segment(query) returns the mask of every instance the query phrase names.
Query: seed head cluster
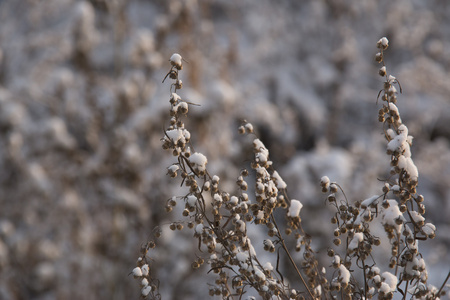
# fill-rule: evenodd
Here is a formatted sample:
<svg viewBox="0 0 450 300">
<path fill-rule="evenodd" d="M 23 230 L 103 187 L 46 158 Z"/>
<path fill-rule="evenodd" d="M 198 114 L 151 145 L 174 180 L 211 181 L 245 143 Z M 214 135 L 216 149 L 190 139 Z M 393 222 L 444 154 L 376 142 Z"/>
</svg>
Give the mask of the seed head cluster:
<svg viewBox="0 0 450 300">
<path fill-rule="evenodd" d="M 215 277 L 214 282 L 209 285 L 209 295 L 229 299 L 257 299 L 253 296 L 243 297 L 249 292 L 258 294 L 261 299 L 373 299 L 393 299 L 395 293 L 409 294 L 411 299 L 436 299 L 445 292 L 427 284 L 427 272 L 424 260 L 418 249 L 418 241 L 434 237 L 436 229 L 434 225 L 425 221 L 424 197 L 417 193 L 419 175 L 411 154 L 412 139 L 396 105 L 398 93 L 402 91 L 399 81 L 387 72 L 384 55 L 389 45 L 387 38 L 381 38 L 377 44 L 378 52 L 374 59 L 382 65 L 378 74 L 385 79 L 383 87 L 379 94 L 383 102 L 377 118 L 383 125 L 391 168 L 390 177 L 383 182 L 380 193 L 363 200 L 350 201 L 339 184 L 324 176 L 320 180 L 321 191 L 327 194 L 327 202 L 336 210 L 331 220 L 334 236 L 327 253 L 331 261 L 331 276 L 327 279 L 326 269 L 320 267 L 311 243 L 311 238 L 302 228 L 302 213 L 303 205 L 300 200 L 290 199 L 286 192 L 287 184 L 275 169 L 268 149 L 255 133 L 255 129 L 251 123 L 243 121 L 237 132 L 252 138 L 251 146 L 254 155 L 250 163 L 251 169 L 242 169 L 236 177 L 236 192 L 230 192 L 223 190 L 219 176 L 208 171 L 208 157 L 204 154 L 193 150 L 190 133 L 185 127 L 184 121 L 194 104 L 186 100 L 176 92 L 184 87 L 179 77 L 184 64 L 180 54 L 173 54 L 170 59 L 171 68 L 162 82 L 168 77 L 172 80 L 169 98 L 169 125 L 164 131 L 161 148 L 171 152 L 175 160 L 167 169 L 167 175 L 172 178 L 179 179 L 184 190 L 184 195 L 171 197 L 165 204 L 166 211 L 171 212 L 175 206 L 182 205 L 180 220 L 168 224 L 172 231 L 183 230 L 186 226 L 197 241 L 198 253 L 191 265 L 193 269 L 200 269 L 204 264 Z M 150 251 L 155 246 L 155 242 L 149 242 L 143 249 L 132 275 L 140 281 L 142 297 L 159 300 L 158 281 L 151 276 Z M 389 271 L 381 271 L 371 252 L 381 244 L 381 238 L 372 233 L 370 224 L 376 221 L 381 223 L 391 246 L 390 251 Z M 262 241 L 253 241 L 248 233 L 256 226 L 266 229 L 267 235 Z M 283 274 L 286 266 L 292 269 L 296 279 L 288 281 Z M 288 241 L 301 255 L 302 259 L 295 259 L 288 247 Z M 358 280 L 353 276 L 357 268 L 364 277 Z M 161 230 L 156 230 L 155 237 L 161 236 Z M 266 257 L 273 257 L 273 262 L 266 261 Z M 258 254 L 265 250 L 264 259 Z"/>
</svg>

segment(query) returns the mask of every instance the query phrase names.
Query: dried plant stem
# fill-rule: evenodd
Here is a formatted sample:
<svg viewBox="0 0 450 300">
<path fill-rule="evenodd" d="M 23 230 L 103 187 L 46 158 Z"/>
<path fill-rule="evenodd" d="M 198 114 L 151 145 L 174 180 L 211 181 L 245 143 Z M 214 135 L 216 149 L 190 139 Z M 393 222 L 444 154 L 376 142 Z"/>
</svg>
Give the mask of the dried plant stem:
<svg viewBox="0 0 450 300">
<path fill-rule="evenodd" d="M 449 280 L 450 276 L 450 270 L 449 273 L 448 273 L 446 278 L 440 288 L 437 294 L 438 297 L 445 286 L 447 281 Z"/>
<path fill-rule="evenodd" d="M 278 232 L 278 236 L 281 243 L 282 247 L 286 253 L 289 260 L 291 264 L 294 268 L 296 272 L 300 278 L 302 282 L 306 288 L 311 298 L 311 299 L 315 299 L 308 285 L 304 279 L 292 257 L 288 249 L 282 236 L 281 236 L 279 228 L 273 215 L 273 213 L 272 212 L 271 217 L 273 222 Z"/>
<path fill-rule="evenodd" d="M 405 292 L 404 292 L 402 300 L 405 300 L 406 298 L 408 287 L 409 281 L 406 281 L 405 290 Z"/>
<path fill-rule="evenodd" d="M 364 299 L 367 299 L 367 288 L 368 284 L 367 286 L 366 273 L 366 267 L 365 260 L 362 260 L 363 268 L 362 267 L 364 279 Z"/>
</svg>

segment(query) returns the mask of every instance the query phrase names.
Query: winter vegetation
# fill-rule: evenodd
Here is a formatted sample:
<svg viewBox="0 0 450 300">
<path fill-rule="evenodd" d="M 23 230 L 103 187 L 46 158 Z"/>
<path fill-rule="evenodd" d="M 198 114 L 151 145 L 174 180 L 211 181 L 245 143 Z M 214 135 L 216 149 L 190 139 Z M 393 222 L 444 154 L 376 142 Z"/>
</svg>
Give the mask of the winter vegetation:
<svg viewBox="0 0 450 300">
<path fill-rule="evenodd" d="M 392 299 L 449 299 L 450 241 L 450 101 L 450 5 L 445 1 L 346 1 L 113 0 L 4 0 L 0 2 L 0 271 L 0 299 Z"/>
<path fill-rule="evenodd" d="M 196 270 L 205 264 L 208 272 L 215 274 L 214 284 L 209 284 L 209 295 L 229 299 L 315 299 L 392 299 L 397 292 L 403 299 L 439 299 L 446 294 L 445 286 L 450 276 L 450 271 L 439 288 L 429 284 L 427 267 L 418 242 L 436 238 L 436 226 L 426 221 L 424 196 L 418 193 L 419 179 L 418 169 L 412 158 L 411 148 L 413 139 L 402 120 L 397 106 L 398 94 L 403 90 L 398 80 L 387 72 L 384 56 L 389 44 L 387 37 L 382 37 L 376 44 L 378 51 L 374 58 L 381 66 L 378 73 L 385 80 L 378 96 L 384 103 L 377 113 L 387 144 L 386 149 L 391 168 L 388 176 L 380 182 L 380 193 L 361 201 L 350 202 L 341 186 L 324 175 L 319 182 L 322 192 L 328 194 L 326 200 L 336 211 L 330 222 L 335 226 L 334 237 L 327 251 L 331 265 L 331 270 L 321 266 L 311 244 L 314 237 L 307 234 L 303 229 L 300 214 L 303 204 L 298 200 L 290 199 L 287 193 L 287 185 L 276 170 L 267 148 L 254 132 L 254 126 L 244 120 L 238 129 L 239 134 L 246 134 L 253 137 L 252 148 L 254 155 L 250 163 L 253 174 L 246 168 L 242 168 L 236 180 L 237 192 L 230 193 L 222 189 L 219 176 L 210 173 L 207 167 L 208 159 L 203 153 L 193 152 L 192 135 L 184 125 L 190 108 L 194 103 L 185 101 L 177 92 L 184 87 L 179 76 L 183 66 L 183 60 L 180 54 L 174 53 L 169 60 L 171 68 L 163 80 L 170 78 L 173 82 L 170 87 L 170 124 L 161 140 L 163 149 L 171 151 L 176 161 L 167 168 L 167 174 L 172 178 L 181 177 L 181 187 L 185 187 L 184 194 L 167 199 L 166 212 L 172 212 L 177 205 L 182 209 L 180 221 L 172 222 L 168 227 L 173 231 L 182 230 L 186 224 L 199 244 L 191 267 Z M 133 275 L 140 282 L 142 298 L 161 299 L 159 288 L 160 282 L 151 272 L 152 253 L 162 232 L 157 226 L 155 238 L 142 247 Z M 387 271 L 383 271 L 384 263 L 378 263 L 372 252 L 383 243 L 377 232 L 377 225 L 383 229 L 390 255 Z M 268 232 L 262 241 L 249 236 L 251 229 L 258 226 L 262 227 Z M 297 277 L 290 278 L 283 274 L 288 267 L 294 269 Z M 296 263 L 291 254 L 294 250 L 303 256 Z M 281 256 L 286 256 L 290 264 L 282 269 Z M 295 248 L 290 250 L 285 242 L 289 239 L 295 241 Z M 263 255 L 263 250 L 273 255 Z"/>
</svg>

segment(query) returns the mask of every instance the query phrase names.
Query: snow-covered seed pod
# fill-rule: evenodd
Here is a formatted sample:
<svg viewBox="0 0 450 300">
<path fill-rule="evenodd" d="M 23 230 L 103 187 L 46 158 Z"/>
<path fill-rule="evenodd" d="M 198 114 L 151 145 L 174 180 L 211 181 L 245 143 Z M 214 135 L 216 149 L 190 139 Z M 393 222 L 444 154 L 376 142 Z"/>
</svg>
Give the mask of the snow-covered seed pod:
<svg viewBox="0 0 450 300">
<path fill-rule="evenodd" d="M 182 80 L 178 79 L 176 79 L 176 81 L 174 85 L 176 89 L 181 89 L 183 87 Z"/>
<path fill-rule="evenodd" d="M 180 54 L 176 53 L 174 53 L 170 58 L 169 60 L 172 66 L 173 66 L 178 70 L 182 70 L 183 66 L 182 65 L 182 56 Z"/>
<path fill-rule="evenodd" d="M 333 193 L 329 195 L 328 195 L 327 199 L 330 203 L 332 202 L 336 202 L 336 198 L 334 193 Z"/>
<path fill-rule="evenodd" d="M 377 43 L 377 48 L 381 49 L 382 50 L 386 50 L 388 48 L 389 44 L 389 42 L 387 38 L 386 37 L 382 37 Z"/>
<path fill-rule="evenodd" d="M 254 129 L 252 124 L 250 123 L 246 123 L 244 126 L 247 133 L 253 133 Z"/>
<path fill-rule="evenodd" d="M 174 164 L 169 167 L 168 168 L 168 175 L 173 178 L 175 178 L 177 175 L 177 171 L 179 170 L 179 166 Z"/>
<path fill-rule="evenodd" d="M 188 105 L 187 103 L 183 101 L 184 102 L 180 102 L 178 106 L 178 111 L 182 114 L 186 115 L 188 112 Z"/>
<path fill-rule="evenodd" d="M 328 177 L 327 176 L 323 176 L 321 179 L 321 180 L 320 184 L 322 188 L 322 192 L 328 192 L 329 187 L 330 185 L 330 181 Z"/>
<path fill-rule="evenodd" d="M 139 267 L 137 267 L 133 269 L 132 272 L 132 273 L 135 278 L 139 278 L 139 277 L 143 276 L 143 273 L 141 268 Z"/>
<path fill-rule="evenodd" d="M 146 286 L 144 286 L 141 291 L 142 296 L 144 297 L 148 296 L 152 289 L 152 287 L 148 285 Z"/>
<path fill-rule="evenodd" d="M 380 52 L 375 55 L 375 59 L 377 62 L 381 62 L 383 60 L 383 56 L 381 52 Z"/>
</svg>

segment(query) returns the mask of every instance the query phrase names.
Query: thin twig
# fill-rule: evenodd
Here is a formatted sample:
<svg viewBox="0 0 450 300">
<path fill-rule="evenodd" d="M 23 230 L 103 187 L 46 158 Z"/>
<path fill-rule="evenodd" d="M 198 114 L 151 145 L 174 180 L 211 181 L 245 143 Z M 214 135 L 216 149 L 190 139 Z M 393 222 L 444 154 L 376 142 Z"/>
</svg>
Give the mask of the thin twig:
<svg viewBox="0 0 450 300">
<path fill-rule="evenodd" d="M 440 294 L 446 284 L 447 280 L 448 281 L 450 277 L 450 270 L 446 278 L 440 288 L 436 296 L 439 297 Z"/>
<path fill-rule="evenodd" d="M 292 257 L 287 247 L 283 238 L 280 233 L 280 231 L 273 215 L 273 213 L 272 212 L 271 217 L 276 228 L 278 233 L 278 236 L 280 239 L 282 247 L 285 251 L 290 262 L 294 268 L 296 272 L 300 278 L 302 282 L 306 288 L 311 298 L 311 299 L 315 299 L 308 285 L 304 279 Z"/>
</svg>

